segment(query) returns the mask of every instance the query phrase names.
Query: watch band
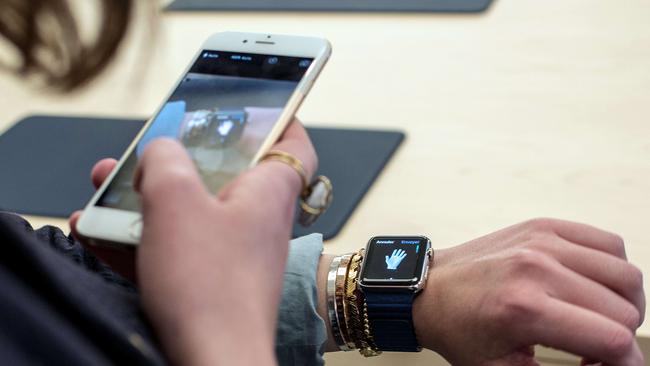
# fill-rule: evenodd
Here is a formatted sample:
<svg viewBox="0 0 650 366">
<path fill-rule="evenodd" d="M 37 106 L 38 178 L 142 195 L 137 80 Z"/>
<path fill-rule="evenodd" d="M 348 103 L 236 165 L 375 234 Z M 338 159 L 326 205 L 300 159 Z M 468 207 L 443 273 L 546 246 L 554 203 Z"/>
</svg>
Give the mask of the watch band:
<svg viewBox="0 0 650 366">
<path fill-rule="evenodd" d="M 375 289 L 368 288 L 364 290 L 367 307 L 368 316 L 374 340 L 378 348 L 383 351 L 408 352 L 419 352 L 421 349 L 416 338 L 412 315 L 412 309 L 415 293 L 411 292 L 387 292 L 386 289 Z"/>
</svg>

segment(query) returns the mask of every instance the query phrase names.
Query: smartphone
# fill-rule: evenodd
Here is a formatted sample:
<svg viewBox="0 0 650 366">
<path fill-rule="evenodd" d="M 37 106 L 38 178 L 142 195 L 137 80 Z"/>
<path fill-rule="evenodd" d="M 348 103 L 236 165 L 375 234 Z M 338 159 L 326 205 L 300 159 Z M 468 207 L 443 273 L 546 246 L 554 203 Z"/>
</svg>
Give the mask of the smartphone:
<svg viewBox="0 0 650 366">
<path fill-rule="evenodd" d="M 114 245 L 138 245 L 142 229 L 139 197 L 132 187 L 133 176 L 138 160 L 148 143 L 159 137 L 177 138 L 184 145 L 195 164 L 207 188 L 215 193 L 244 170 L 256 164 L 280 136 L 293 117 L 296 111 L 331 54 L 331 46 L 326 39 L 284 35 L 225 32 L 212 35 L 204 43 L 166 100 L 144 127 L 127 150 L 112 173 L 88 203 L 77 224 L 77 231 L 92 243 Z"/>
</svg>

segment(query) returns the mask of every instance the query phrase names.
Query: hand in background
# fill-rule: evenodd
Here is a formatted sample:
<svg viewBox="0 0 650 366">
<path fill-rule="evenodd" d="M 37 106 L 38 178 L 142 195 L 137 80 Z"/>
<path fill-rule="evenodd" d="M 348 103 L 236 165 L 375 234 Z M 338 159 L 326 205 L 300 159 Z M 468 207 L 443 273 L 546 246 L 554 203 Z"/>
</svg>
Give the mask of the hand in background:
<svg viewBox="0 0 650 366">
<path fill-rule="evenodd" d="M 640 269 L 627 262 L 623 241 L 619 236 L 586 225 L 551 219 L 537 219 L 507 228 L 457 247 L 436 251 L 434 261 L 425 290 L 417 299 L 414 306 L 414 320 L 419 341 L 422 345 L 439 353 L 454 365 L 535 365 L 533 345 L 540 344 L 567 351 L 585 358 L 584 362 L 600 361 L 607 365 L 643 366 L 644 360 L 633 334 L 642 322 L 645 311 L 645 300 Z"/>
</svg>

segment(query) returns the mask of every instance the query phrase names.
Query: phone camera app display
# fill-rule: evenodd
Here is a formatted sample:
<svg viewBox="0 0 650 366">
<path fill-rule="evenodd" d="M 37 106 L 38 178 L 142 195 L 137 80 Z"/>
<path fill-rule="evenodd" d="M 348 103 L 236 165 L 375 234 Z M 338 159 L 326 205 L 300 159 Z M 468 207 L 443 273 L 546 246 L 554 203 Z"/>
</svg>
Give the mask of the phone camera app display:
<svg viewBox="0 0 650 366">
<path fill-rule="evenodd" d="M 131 184 L 137 162 L 150 142 L 161 137 L 174 138 L 182 143 L 195 163 L 208 189 L 214 193 L 248 167 L 277 122 L 284 108 L 306 70 L 303 65 L 311 60 L 292 57 L 238 53 L 203 50 L 190 70 L 150 124 L 134 149 L 96 205 L 134 211 L 139 211 L 139 199 Z"/>
</svg>

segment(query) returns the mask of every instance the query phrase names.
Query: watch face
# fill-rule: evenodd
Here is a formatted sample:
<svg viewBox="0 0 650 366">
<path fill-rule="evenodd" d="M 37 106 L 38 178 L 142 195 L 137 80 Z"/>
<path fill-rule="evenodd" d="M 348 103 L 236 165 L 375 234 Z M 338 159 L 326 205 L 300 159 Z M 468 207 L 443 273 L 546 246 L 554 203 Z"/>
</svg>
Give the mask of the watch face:
<svg viewBox="0 0 650 366">
<path fill-rule="evenodd" d="M 426 237 L 375 237 L 369 242 L 365 255 L 364 264 L 361 276 L 363 283 L 370 284 L 373 282 L 379 282 L 385 285 L 397 285 L 402 284 L 406 286 L 417 283 L 420 279 L 424 262 L 427 258 L 427 253 L 429 241 Z"/>
</svg>

